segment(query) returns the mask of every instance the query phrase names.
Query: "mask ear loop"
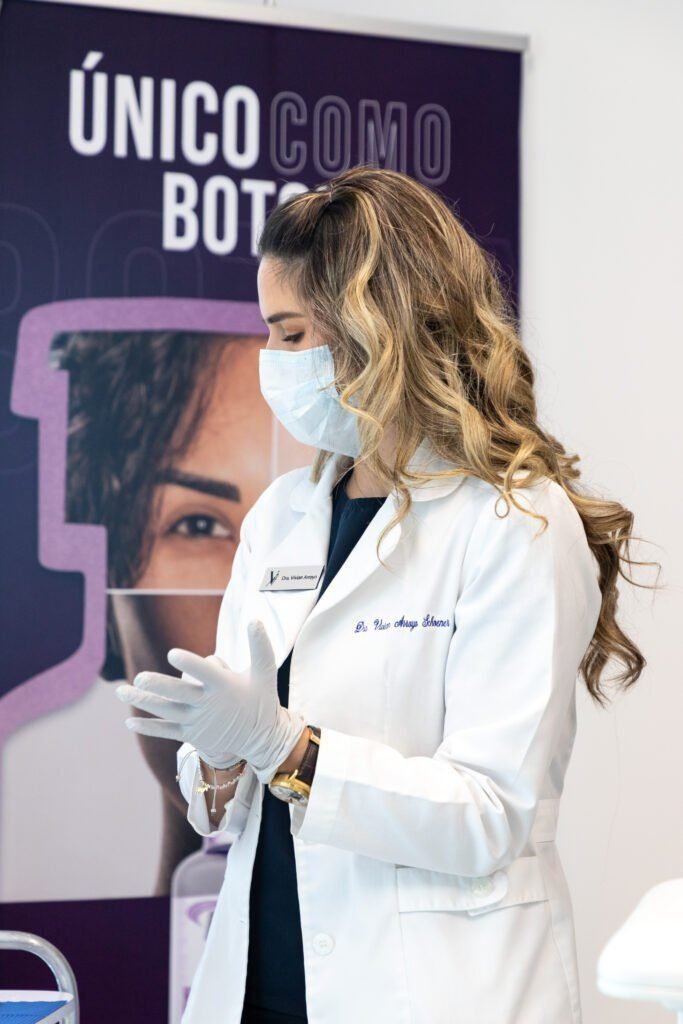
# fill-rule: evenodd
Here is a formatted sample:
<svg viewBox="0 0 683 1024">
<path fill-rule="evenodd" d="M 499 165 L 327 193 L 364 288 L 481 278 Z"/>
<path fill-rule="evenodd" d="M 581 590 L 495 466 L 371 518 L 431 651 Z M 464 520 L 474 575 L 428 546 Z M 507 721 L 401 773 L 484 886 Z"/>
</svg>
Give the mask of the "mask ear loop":
<svg viewBox="0 0 683 1024">
<path fill-rule="evenodd" d="M 318 392 L 326 391 L 331 388 L 335 388 L 334 379 L 334 363 L 332 354 L 329 346 L 327 343 L 314 346 L 308 350 L 312 361 L 316 382 L 318 386 Z"/>
</svg>

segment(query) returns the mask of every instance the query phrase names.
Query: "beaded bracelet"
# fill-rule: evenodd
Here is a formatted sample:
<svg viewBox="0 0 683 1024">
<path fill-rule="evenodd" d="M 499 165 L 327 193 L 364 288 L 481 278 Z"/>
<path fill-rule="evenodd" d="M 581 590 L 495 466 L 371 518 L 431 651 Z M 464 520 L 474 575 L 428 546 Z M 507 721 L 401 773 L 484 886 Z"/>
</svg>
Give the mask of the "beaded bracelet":
<svg viewBox="0 0 683 1024">
<path fill-rule="evenodd" d="M 216 810 L 216 790 L 235 786 L 246 770 L 247 762 L 243 759 L 223 770 L 230 770 L 241 765 L 241 771 L 232 779 L 220 785 L 216 785 L 216 768 L 212 766 L 214 774 L 214 785 L 209 784 L 204 780 L 201 766 L 201 758 L 197 750 L 189 750 L 183 758 L 175 781 L 179 781 L 183 766 L 188 756 L 193 753 L 197 753 L 198 757 L 199 772 L 201 780 L 196 789 L 197 794 L 203 793 L 208 789 L 214 789 L 213 803 L 211 810 L 212 815 Z"/>
</svg>

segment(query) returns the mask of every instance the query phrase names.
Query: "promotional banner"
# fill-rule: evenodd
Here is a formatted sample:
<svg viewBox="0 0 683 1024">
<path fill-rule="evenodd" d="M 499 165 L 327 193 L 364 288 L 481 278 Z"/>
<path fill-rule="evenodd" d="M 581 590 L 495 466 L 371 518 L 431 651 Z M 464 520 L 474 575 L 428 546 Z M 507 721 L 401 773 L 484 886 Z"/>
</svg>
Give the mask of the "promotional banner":
<svg viewBox="0 0 683 1024">
<path fill-rule="evenodd" d="M 149 9 L 5 0 L 0 13 L 0 341 L 2 345 L 2 670 L 0 678 L 0 928 L 32 932 L 55 944 L 75 970 L 84 1018 L 102 1024 L 179 1024 L 229 856 L 220 836 L 204 839 L 191 828 L 175 776 L 177 744 L 132 733 L 124 725 L 132 711 L 114 697 L 115 684 L 145 670 L 171 671 L 165 655 L 171 646 L 212 654 L 218 613 L 246 513 L 274 476 L 312 462 L 315 451 L 294 441 L 275 420 L 259 390 L 258 355 L 268 338 L 256 297 L 256 240 L 270 210 L 291 195 L 317 186 L 361 162 L 405 172 L 448 199 L 468 229 L 498 260 L 516 304 L 519 275 L 519 134 L 522 54 L 512 38 L 476 39 L 431 28 L 318 16 L 315 24 L 292 11 L 231 6 L 226 18 L 216 3 Z M 53 988 L 47 968 L 25 952 L 0 953 L 0 989 Z"/>
</svg>

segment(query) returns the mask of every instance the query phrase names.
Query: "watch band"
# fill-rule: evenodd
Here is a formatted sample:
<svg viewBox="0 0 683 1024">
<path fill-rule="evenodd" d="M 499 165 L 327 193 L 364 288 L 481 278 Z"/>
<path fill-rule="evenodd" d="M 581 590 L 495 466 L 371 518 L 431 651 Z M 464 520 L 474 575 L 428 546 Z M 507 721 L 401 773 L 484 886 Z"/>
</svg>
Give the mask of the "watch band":
<svg viewBox="0 0 683 1024">
<path fill-rule="evenodd" d="M 321 732 L 320 728 L 308 725 L 310 732 L 309 741 L 304 753 L 302 760 L 297 773 L 297 779 L 310 787 L 312 784 L 315 767 L 316 766 Z"/>
<path fill-rule="evenodd" d="M 290 772 L 278 772 L 271 780 L 268 786 L 276 788 L 272 791 L 281 799 L 287 800 L 286 791 L 291 790 L 293 797 L 296 793 L 299 800 L 308 796 L 312 784 L 317 758 L 321 734 L 321 728 L 308 724 L 309 740 L 299 767 Z"/>
</svg>

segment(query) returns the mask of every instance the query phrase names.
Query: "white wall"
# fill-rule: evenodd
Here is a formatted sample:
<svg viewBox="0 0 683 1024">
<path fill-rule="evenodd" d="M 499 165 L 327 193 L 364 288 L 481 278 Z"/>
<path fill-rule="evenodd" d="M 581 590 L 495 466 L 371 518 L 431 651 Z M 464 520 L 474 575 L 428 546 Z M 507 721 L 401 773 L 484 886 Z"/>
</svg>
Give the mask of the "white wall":
<svg viewBox="0 0 683 1024">
<path fill-rule="evenodd" d="M 636 686 L 604 712 L 594 706 L 585 690 L 579 695 L 579 729 L 562 805 L 558 844 L 574 901 L 585 1024 L 667 1024 L 674 1015 L 651 1003 L 623 1001 L 604 996 L 595 988 L 596 960 L 605 943 L 651 886 L 683 873 L 683 700 L 679 640 L 683 624 L 680 455 L 681 433 L 677 410 L 683 366 L 680 310 L 683 231 L 683 135 L 680 112 L 683 89 L 683 5 L 677 0 L 516 0 L 391 0 L 307 0 L 307 9 L 529 35 L 523 96 L 522 265 L 523 337 L 537 364 L 539 401 L 545 426 L 571 451 L 581 454 L 584 479 L 595 492 L 620 501 L 635 513 L 634 532 L 650 543 L 635 546 L 633 558 L 660 560 L 667 589 L 656 596 L 621 582 L 620 621 L 644 652 L 649 663 Z M 635 578 L 652 584 L 656 570 L 645 568 Z M 293 0 L 278 0 L 277 9 L 301 9 Z"/>
</svg>

